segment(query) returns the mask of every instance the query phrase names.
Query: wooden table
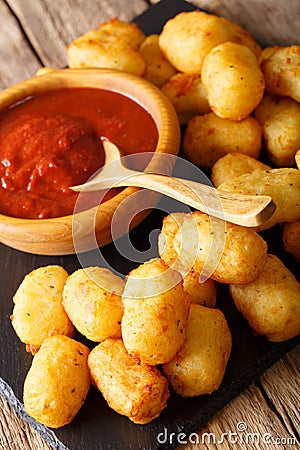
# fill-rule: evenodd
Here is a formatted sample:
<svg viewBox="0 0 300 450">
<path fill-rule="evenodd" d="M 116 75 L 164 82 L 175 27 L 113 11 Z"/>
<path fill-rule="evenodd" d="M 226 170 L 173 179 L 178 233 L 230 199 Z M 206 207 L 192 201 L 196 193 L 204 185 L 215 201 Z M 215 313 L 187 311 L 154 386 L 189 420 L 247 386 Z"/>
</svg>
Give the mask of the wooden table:
<svg viewBox="0 0 300 450">
<path fill-rule="evenodd" d="M 125 20 L 130 20 L 144 11 L 153 1 L 137 0 L 52 0 L 0 0 L 0 87 L 4 88 L 35 74 L 42 65 L 60 68 L 67 64 L 65 45 L 77 36 L 95 27 L 101 22 L 115 16 Z M 300 416 L 299 411 L 299 367 L 300 346 L 298 346 L 277 363 L 262 376 L 207 423 L 206 428 L 199 431 L 199 437 L 204 433 L 213 433 L 219 441 L 223 432 L 235 431 L 238 423 L 245 423 L 249 433 L 258 433 L 261 437 L 267 432 L 278 438 L 277 443 L 261 442 L 238 443 L 234 444 L 234 449 L 297 449 L 299 445 Z M 263 45 L 272 45 L 276 43 L 282 45 L 299 44 L 300 4 L 298 0 L 283 1 L 279 0 L 193 0 L 194 4 L 243 24 Z M 35 450 L 50 449 L 49 445 L 0 397 L 0 449 L 27 449 Z M 225 450 L 233 447 L 233 443 L 225 439 L 223 443 L 216 443 L 213 448 Z M 199 448 L 191 443 L 181 446 L 186 449 Z M 207 440 L 201 448 L 212 448 Z"/>
</svg>

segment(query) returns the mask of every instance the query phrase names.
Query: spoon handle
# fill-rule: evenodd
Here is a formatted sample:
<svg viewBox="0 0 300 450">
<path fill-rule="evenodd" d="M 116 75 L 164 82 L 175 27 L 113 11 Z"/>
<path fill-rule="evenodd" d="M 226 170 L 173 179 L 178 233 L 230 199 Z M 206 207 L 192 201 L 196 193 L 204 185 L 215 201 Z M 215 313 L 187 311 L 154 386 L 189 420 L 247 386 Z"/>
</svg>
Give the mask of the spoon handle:
<svg viewBox="0 0 300 450">
<path fill-rule="evenodd" d="M 236 224 L 248 227 L 254 227 L 259 225 L 269 219 L 274 212 L 276 207 L 270 196 L 259 196 L 236 194 L 224 191 L 199 183 L 189 180 L 143 172 L 120 180 L 114 187 L 131 186 L 140 187 L 150 189 L 173 198 L 196 209 L 214 216 Z"/>
</svg>

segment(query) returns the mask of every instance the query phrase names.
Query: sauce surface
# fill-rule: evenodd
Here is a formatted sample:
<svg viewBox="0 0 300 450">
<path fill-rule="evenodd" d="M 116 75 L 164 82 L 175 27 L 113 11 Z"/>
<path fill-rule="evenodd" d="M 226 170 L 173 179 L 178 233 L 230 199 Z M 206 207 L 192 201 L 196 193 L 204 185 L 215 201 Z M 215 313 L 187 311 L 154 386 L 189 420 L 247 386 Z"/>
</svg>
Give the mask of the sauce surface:
<svg viewBox="0 0 300 450">
<path fill-rule="evenodd" d="M 77 198 L 79 194 L 70 190 L 70 186 L 84 183 L 104 164 L 104 155 L 102 139 L 107 138 L 117 145 L 123 154 L 154 152 L 158 141 L 158 132 L 152 116 L 140 105 L 124 95 L 107 90 L 90 88 L 63 88 L 32 97 L 9 108 L 0 115 L 0 213 L 13 217 L 42 219 L 72 214 Z M 93 206 L 93 195 L 85 194 L 87 198 L 86 208 Z M 116 194 L 117 190 L 113 189 L 103 198 L 106 200 Z"/>
</svg>

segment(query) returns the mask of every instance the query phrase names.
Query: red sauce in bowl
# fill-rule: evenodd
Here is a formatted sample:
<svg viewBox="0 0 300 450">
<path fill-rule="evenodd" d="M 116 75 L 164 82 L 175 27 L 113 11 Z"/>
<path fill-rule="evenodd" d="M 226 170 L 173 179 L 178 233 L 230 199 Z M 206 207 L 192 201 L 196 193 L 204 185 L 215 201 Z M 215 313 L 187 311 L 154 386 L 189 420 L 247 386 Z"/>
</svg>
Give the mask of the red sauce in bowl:
<svg viewBox="0 0 300 450">
<path fill-rule="evenodd" d="M 123 154 L 146 152 L 154 152 L 158 141 L 158 132 L 152 116 L 140 105 L 124 95 L 111 91 L 92 88 L 63 88 L 32 97 L 9 108 L 0 115 L 0 213 L 13 217 L 39 219 L 64 216 L 72 213 L 79 194 L 70 190 L 70 186 L 84 183 L 104 164 L 104 154 L 101 140 L 107 138 L 116 144 Z M 112 190 L 106 195 L 105 200 L 116 194 L 116 190 Z"/>
</svg>

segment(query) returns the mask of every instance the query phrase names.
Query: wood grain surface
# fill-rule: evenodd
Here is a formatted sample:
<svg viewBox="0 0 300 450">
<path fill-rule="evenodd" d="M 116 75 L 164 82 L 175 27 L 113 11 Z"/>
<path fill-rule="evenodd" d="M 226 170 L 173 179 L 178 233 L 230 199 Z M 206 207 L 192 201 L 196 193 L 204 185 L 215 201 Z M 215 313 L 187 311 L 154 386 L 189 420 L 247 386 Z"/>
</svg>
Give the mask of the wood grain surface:
<svg viewBox="0 0 300 450">
<path fill-rule="evenodd" d="M 120 0 L 0 0 L 0 88 L 4 88 L 33 75 L 40 66 L 47 65 L 60 68 L 66 65 L 65 45 L 78 35 L 96 26 L 101 22 L 115 16 L 129 20 L 146 10 L 150 4 L 157 1 L 133 0 L 129 2 Z M 198 441 L 193 434 L 193 441 L 199 443 L 186 442 L 179 448 L 191 450 L 198 448 L 223 450 L 238 449 L 277 450 L 299 448 L 300 442 L 299 432 L 300 425 L 299 402 L 300 346 L 297 346 L 215 416 L 198 434 Z M 300 18 L 300 2 L 296 0 L 285 1 L 279 0 L 195 0 L 191 2 L 198 6 L 236 21 L 245 27 L 264 45 L 278 45 L 300 44 L 299 28 Z M 0 448 L 15 450 L 39 450 L 50 449 L 49 445 L 0 397 Z M 229 433 L 235 433 L 240 426 L 244 426 L 244 433 L 236 433 L 239 439 L 233 443 L 228 440 Z M 248 442 L 242 439 L 247 433 L 249 433 Z M 227 432 L 227 437 L 222 436 Z"/>
</svg>

